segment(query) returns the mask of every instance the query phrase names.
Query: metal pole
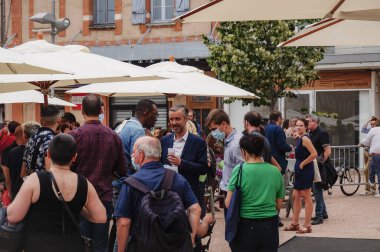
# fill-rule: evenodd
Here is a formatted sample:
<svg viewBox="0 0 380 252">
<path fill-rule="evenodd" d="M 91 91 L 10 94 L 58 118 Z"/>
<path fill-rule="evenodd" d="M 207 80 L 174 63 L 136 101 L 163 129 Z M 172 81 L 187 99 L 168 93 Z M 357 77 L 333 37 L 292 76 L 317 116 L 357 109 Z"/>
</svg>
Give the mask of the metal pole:
<svg viewBox="0 0 380 252">
<path fill-rule="evenodd" d="M 56 30 L 55 25 L 56 24 L 51 24 L 52 29 L 51 32 L 52 40 L 52 44 L 55 44 L 55 37 L 56 33 L 55 28 Z M 55 0 L 52 0 L 52 13 L 54 20 L 56 19 L 55 16 L 56 16 L 55 13 Z"/>
<path fill-rule="evenodd" d="M 55 29 L 55 24 L 51 24 L 52 29 L 51 32 L 52 40 L 52 44 L 55 44 L 55 39 L 56 33 Z M 52 0 L 52 15 L 54 19 L 55 20 L 56 20 L 55 9 L 55 0 Z M 51 97 L 54 97 L 55 93 L 54 87 L 51 87 L 50 90 Z M 47 95 L 44 95 L 44 98 L 45 106 L 47 106 Z"/>
<path fill-rule="evenodd" d="M 3 46 L 5 42 L 6 37 L 5 30 L 5 0 L 1 0 L 1 18 L 0 16 L 1 26 L 0 24 L 1 28 L 0 27 L 1 31 L 1 42 L 0 40 L 1 45 L 0 46 Z"/>
</svg>

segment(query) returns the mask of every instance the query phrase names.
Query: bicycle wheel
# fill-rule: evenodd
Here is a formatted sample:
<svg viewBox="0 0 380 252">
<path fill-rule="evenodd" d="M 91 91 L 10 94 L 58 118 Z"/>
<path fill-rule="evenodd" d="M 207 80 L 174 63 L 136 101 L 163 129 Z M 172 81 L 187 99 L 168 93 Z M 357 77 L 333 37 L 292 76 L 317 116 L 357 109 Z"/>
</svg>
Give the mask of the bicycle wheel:
<svg viewBox="0 0 380 252">
<path fill-rule="evenodd" d="M 356 168 L 346 168 L 342 173 L 340 177 L 340 188 L 343 194 L 347 196 L 351 196 L 355 194 L 358 190 L 360 185 L 361 177 L 359 170 Z"/>
</svg>

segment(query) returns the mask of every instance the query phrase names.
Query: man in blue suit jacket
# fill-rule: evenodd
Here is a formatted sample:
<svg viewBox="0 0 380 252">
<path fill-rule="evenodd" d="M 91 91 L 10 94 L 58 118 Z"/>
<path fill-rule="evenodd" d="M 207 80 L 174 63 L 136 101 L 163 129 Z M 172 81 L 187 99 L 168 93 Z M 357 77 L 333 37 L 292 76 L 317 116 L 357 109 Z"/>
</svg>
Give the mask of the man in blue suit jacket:
<svg viewBox="0 0 380 252">
<path fill-rule="evenodd" d="M 204 208 L 204 188 L 201 188 L 199 181 L 199 176 L 207 173 L 207 149 L 206 142 L 199 137 L 188 132 L 186 126 L 188 115 L 188 109 L 182 105 L 173 106 L 169 111 L 169 115 L 170 125 L 174 133 L 163 137 L 161 141 L 162 151 L 162 163 L 169 165 L 178 167 L 178 172 L 186 178 L 199 202 L 202 208 Z M 174 148 L 174 153 L 168 153 L 169 148 Z"/>
<path fill-rule="evenodd" d="M 281 112 L 273 111 L 269 117 L 270 122 L 265 128 L 265 137 L 270 141 L 272 155 L 281 167 L 283 174 L 287 167 L 287 162 L 286 158 L 285 153 L 292 151 L 292 147 L 286 142 L 286 138 L 284 130 L 280 126 L 282 122 L 282 117 Z"/>
</svg>

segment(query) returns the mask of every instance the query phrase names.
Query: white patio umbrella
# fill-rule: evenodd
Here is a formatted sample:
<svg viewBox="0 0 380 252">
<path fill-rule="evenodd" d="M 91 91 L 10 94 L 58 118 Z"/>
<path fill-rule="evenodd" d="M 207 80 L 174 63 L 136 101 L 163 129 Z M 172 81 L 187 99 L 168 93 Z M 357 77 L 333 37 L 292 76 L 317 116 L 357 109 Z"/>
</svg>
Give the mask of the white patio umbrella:
<svg viewBox="0 0 380 252">
<path fill-rule="evenodd" d="M 155 76 L 147 70 L 143 68 L 106 57 L 90 53 L 87 47 L 79 46 L 60 46 L 51 44 L 43 40 L 38 40 L 25 43 L 9 50 L 21 54 L 26 63 L 30 63 L 42 67 L 48 67 L 55 70 L 74 73 L 70 76 L 55 75 L 51 76 L 42 76 L 31 78 L 31 75 L 15 78 L 4 76 L 0 76 L 0 83 L 4 83 L 2 91 L 19 91 L 27 89 L 32 89 L 34 84 L 35 89 L 40 88 L 43 93 L 47 94 L 50 87 L 53 86 L 57 87 L 75 84 L 85 84 L 99 82 L 121 81 L 140 80 L 161 79 L 163 78 Z"/>
<path fill-rule="evenodd" d="M 161 62 L 147 67 L 147 69 L 151 70 L 157 75 L 168 79 L 144 81 L 118 82 L 108 83 L 98 83 L 85 86 L 67 91 L 67 93 L 94 93 L 106 96 L 146 96 L 169 95 L 209 96 L 218 97 L 251 98 L 259 98 L 255 94 L 236 87 L 219 80 L 203 74 L 202 71 L 194 67 L 182 65 L 175 62 Z"/>
<path fill-rule="evenodd" d="M 23 91 L 4 93 L 0 94 L 0 104 L 19 103 L 44 103 L 44 95 L 40 92 L 33 90 L 26 90 L 28 91 Z M 52 97 L 48 97 L 48 104 L 63 106 L 66 106 L 75 107 L 76 105 L 58 98 Z"/>
<path fill-rule="evenodd" d="M 64 86 L 71 84 L 86 84 L 94 82 L 119 81 L 140 80 L 160 79 L 142 67 L 94 54 L 89 53 L 89 49 L 83 46 L 60 46 L 51 44 L 43 40 L 38 40 L 27 42 L 10 50 L 17 52 L 22 55 L 26 62 L 30 62 L 38 66 L 46 67 L 47 66 L 52 69 L 68 71 L 75 75 L 75 81 L 61 81 L 55 85 Z"/>
<path fill-rule="evenodd" d="M 346 19 L 369 20 L 380 20 L 380 1 L 376 0 L 214 0 L 174 19 L 175 20 L 187 23 L 194 22 L 232 21 L 272 20 L 314 19 L 319 18 L 335 18 Z"/>
<path fill-rule="evenodd" d="M 26 63 L 19 54 L 12 51 L 8 49 L 5 49 L 0 47 L 0 74 L 54 74 L 63 73 L 62 71 L 58 71 L 47 68 L 36 66 L 29 63 Z"/>
<path fill-rule="evenodd" d="M 226 97 L 243 98 L 259 98 L 255 94 L 233 86 L 226 83 L 199 73 L 185 73 L 184 76 L 180 77 L 162 80 L 140 81 L 123 82 L 101 83 L 92 84 L 67 91 L 67 93 L 93 93 L 106 96 L 152 96 L 176 94 L 177 95 L 200 96 Z"/>
<path fill-rule="evenodd" d="M 278 46 L 371 46 L 380 45 L 380 34 L 377 32 L 380 27 L 380 22 L 374 21 L 348 20 L 338 19 L 325 19 L 321 21 L 310 25 L 296 34 L 292 37 Z"/>
</svg>

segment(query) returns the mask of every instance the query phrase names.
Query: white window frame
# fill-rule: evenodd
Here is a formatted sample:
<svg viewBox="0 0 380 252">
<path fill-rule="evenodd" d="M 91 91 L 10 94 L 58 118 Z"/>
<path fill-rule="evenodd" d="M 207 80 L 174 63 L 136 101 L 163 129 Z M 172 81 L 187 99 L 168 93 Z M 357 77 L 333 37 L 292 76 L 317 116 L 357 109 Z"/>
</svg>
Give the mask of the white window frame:
<svg viewBox="0 0 380 252">
<path fill-rule="evenodd" d="M 171 22 L 171 19 L 163 19 L 157 20 L 154 16 L 154 11 L 153 13 L 154 5 L 154 0 L 151 0 L 151 22 L 154 23 L 167 23 Z M 166 0 L 159 0 L 157 1 L 161 1 L 161 17 L 165 17 L 167 13 L 166 12 L 166 6 L 165 4 Z M 172 15 L 174 18 L 175 8 L 175 4 L 174 0 L 172 0 L 173 11 Z"/>
</svg>

